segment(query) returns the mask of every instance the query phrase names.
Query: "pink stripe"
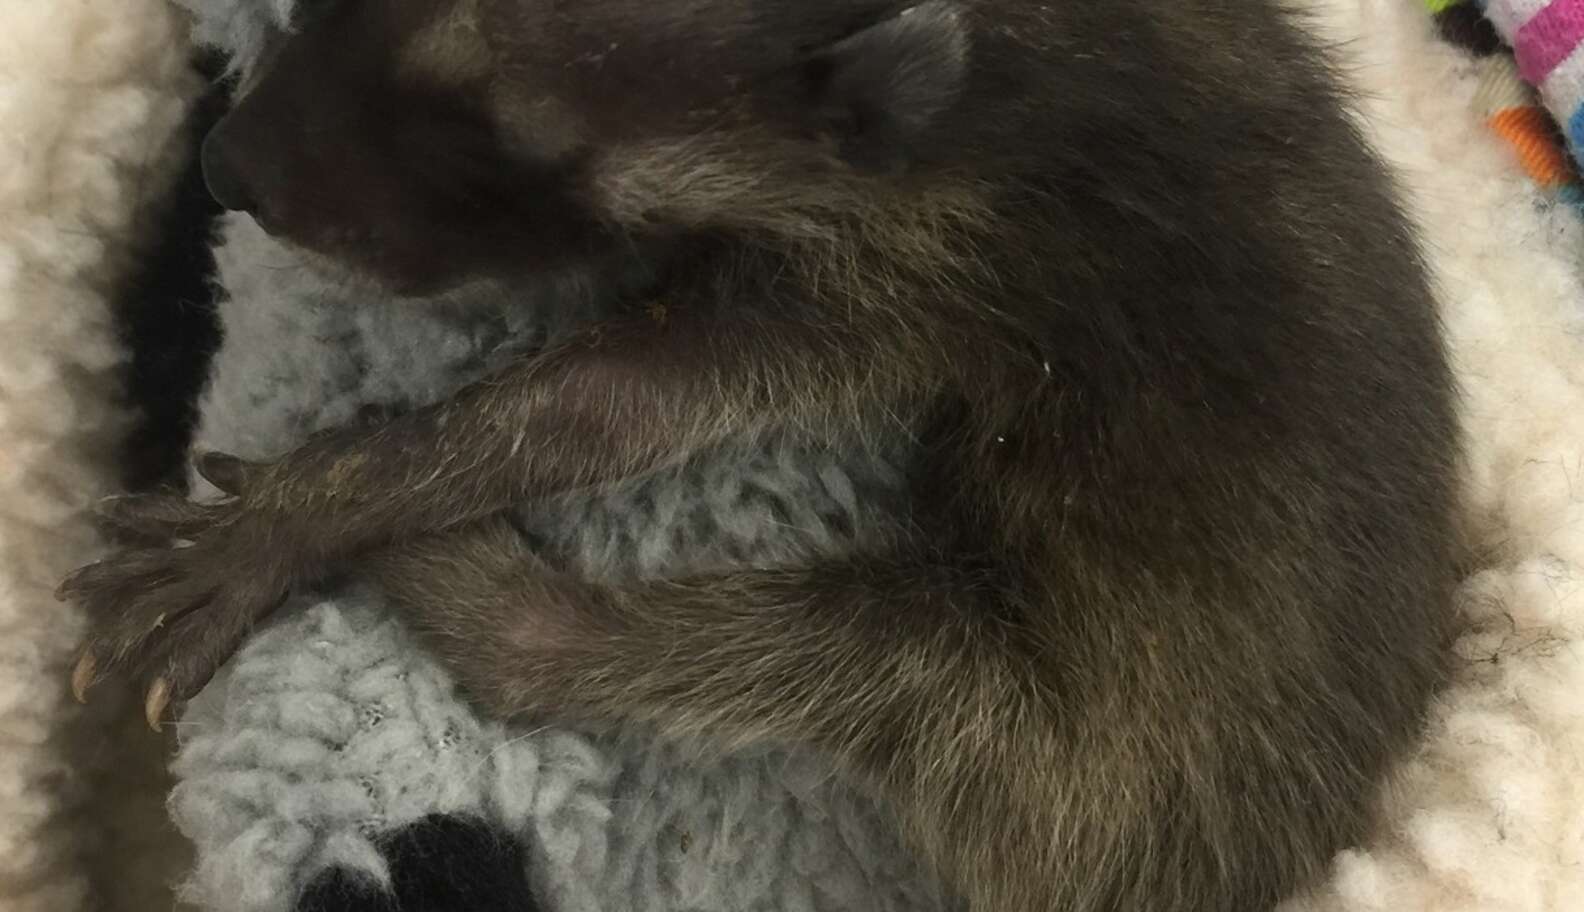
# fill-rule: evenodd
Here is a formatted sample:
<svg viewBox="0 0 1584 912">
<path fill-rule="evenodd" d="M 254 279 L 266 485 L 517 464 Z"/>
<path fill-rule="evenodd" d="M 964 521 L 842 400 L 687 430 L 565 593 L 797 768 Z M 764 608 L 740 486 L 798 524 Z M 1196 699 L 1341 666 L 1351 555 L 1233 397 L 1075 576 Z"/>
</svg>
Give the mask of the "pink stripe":
<svg viewBox="0 0 1584 912">
<path fill-rule="evenodd" d="M 1514 41 L 1515 52 L 1523 80 L 1536 86 L 1584 40 L 1584 0 L 1554 0 L 1519 29 Z"/>
</svg>

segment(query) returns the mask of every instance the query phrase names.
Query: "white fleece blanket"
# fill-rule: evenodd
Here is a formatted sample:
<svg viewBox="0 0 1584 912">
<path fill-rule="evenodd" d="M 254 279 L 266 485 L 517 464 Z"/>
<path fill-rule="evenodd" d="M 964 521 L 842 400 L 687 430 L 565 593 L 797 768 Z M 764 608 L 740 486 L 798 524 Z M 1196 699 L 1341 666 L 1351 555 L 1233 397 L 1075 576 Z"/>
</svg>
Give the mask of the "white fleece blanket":
<svg viewBox="0 0 1584 912">
<path fill-rule="evenodd" d="M 1455 347 L 1470 441 L 1469 528 L 1482 557 L 1463 589 L 1461 607 L 1476 622 L 1460 649 L 1466 661 L 1419 753 L 1383 795 L 1383 827 L 1368 843 L 1339 857 L 1331 880 L 1293 910 L 1571 910 L 1584 908 L 1584 236 L 1572 213 L 1547 206 L 1474 114 L 1475 70 L 1437 40 L 1418 0 L 1305 0 L 1362 91 L 1361 112 L 1382 153 L 1401 168 L 1445 301 L 1447 330 Z M 100 822 L 82 804 L 66 759 L 60 675 L 76 622 L 47 598 L 53 576 L 94 547 L 72 512 L 106 484 L 95 458 L 110 420 L 103 292 L 125 247 L 139 169 L 126 167 L 156 145 L 175 117 L 147 109 L 133 116 L 126 89 L 155 87 L 179 107 L 180 83 L 155 9 L 129 0 L 0 3 L 0 909 L 91 909 L 86 849 Z M 244 734 L 302 722 L 282 716 L 278 694 L 251 687 L 281 674 L 268 660 L 251 669 L 239 662 L 226 683 L 195 705 L 183 733 L 182 783 L 173 806 L 201 858 L 188 887 L 193 899 L 280 909 L 278 891 L 329 860 L 376 865 L 357 840 L 367 810 L 483 809 L 534 833 L 545 894 L 553 906 L 744 908 L 711 876 L 759 864 L 748 888 L 780 907 L 820 906 L 809 884 L 838 891 L 837 908 L 929 908 L 874 816 L 806 766 L 744 757 L 719 769 L 544 731 L 510 743 L 490 727 L 384 728 L 394 738 L 458 734 L 482 749 L 483 766 L 447 767 L 420 753 L 400 775 L 429 786 L 398 801 L 345 790 L 339 841 L 326 837 L 324 806 L 302 804 L 289 789 L 246 793 L 245 779 L 210 774 L 261 770 L 268 752 L 248 748 Z M 314 651 L 366 626 L 360 645 L 400 653 L 400 634 L 353 602 L 324 607 L 271 630 L 249 654 L 269 660 L 283 637 L 302 664 L 288 677 L 334 695 L 346 680 L 302 677 L 358 658 Z M 345 375 L 309 372 L 294 413 L 206 403 L 206 431 L 215 440 L 256 430 L 251 449 L 278 445 L 357 399 Z M 783 856 L 762 843 L 754 858 L 731 854 L 733 840 L 782 824 L 757 810 L 837 808 L 839 814 L 796 821 L 810 839 L 797 855 L 828 866 L 764 866 Z M 464 373 L 495 336 L 446 328 L 407 344 L 431 358 L 437 351 Z M 669 817 L 701 806 L 717 852 L 676 859 Z M 819 482 L 788 495 L 814 493 L 841 508 L 848 490 L 817 469 L 792 472 Z M 246 336 L 235 323 L 222 364 L 280 340 Z M 314 318 L 378 337 L 379 314 Z M 346 760 L 310 752 L 299 756 L 300 773 L 335 769 Z M 440 678 L 405 690 L 446 705 Z M 262 843 L 257 837 L 298 825 L 300 840 Z M 438 395 L 441 387 L 384 390 L 413 398 Z M 245 228 L 232 230 L 232 250 L 247 251 Z M 48 144 L 18 144 L 12 137 L 52 137 Z M 358 735 L 365 722 L 349 717 L 345 734 Z"/>
<path fill-rule="evenodd" d="M 179 840 L 161 813 L 163 743 L 144 735 L 124 740 L 121 722 L 128 714 L 113 697 L 80 714 L 62 682 L 81 630 L 81 618 L 51 597 L 55 580 L 98 548 L 81 511 L 112 485 L 111 456 L 122 420 L 114 401 L 116 365 L 121 361 L 108 309 L 118 280 L 136 254 L 146 211 L 169 174 L 169 142 L 198 84 L 187 66 L 183 24 L 161 0 L 0 0 L 0 910 L 7 912 L 167 909 Z"/>
</svg>

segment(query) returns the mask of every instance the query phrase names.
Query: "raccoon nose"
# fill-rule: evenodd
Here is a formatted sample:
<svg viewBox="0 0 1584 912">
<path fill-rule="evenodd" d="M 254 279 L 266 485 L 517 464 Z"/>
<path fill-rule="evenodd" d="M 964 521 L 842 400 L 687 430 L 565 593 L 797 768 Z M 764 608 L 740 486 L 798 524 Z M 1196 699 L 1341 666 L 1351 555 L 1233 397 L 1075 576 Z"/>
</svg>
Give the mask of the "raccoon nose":
<svg viewBox="0 0 1584 912">
<path fill-rule="evenodd" d="M 254 213 L 258 207 L 254 193 L 235 164 L 225 136 L 218 130 L 212 130 L 203 142 L 200 155 L 203 177 L 211 196 L 227 210 Z"/>
</svg>

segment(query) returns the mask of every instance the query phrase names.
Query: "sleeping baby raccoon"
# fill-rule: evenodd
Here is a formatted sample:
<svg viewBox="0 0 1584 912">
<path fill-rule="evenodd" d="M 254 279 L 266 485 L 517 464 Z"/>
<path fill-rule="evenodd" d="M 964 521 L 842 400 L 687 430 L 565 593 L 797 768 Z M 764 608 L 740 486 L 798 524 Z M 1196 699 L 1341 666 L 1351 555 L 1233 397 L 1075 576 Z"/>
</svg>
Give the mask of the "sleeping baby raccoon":
<svg viewBox="0 0 1584 912">
<path fill-rule="evenodd" d="M 133 545 L 63 584 L 95 624 L 74 682 L 79 694 L 107 673 L 140 681 L 151 721 L 196 691 L 288 592 L 351 565 L 380 585 L 486 712 L 645 724 L 723 745 L 795 741 L 821 750 L 895 806 L 917 848 L 976 912 L 1084 910 L 1264 910 L 1323 871 L 1335 852 L 1364 836 L 1373 789 L 1414 740 L 1447 659 L 1457 450 L 1451 380 L 1423 267 L 1386 175 L 1347 119 L 1332 73 L 1274 0 L 932 0 L 907 7 L 882 0 L 346 0 L 323 5 L 287 39 L 206 144 L 204 162 L 215 195 L 284 239 L 402 293 L 611 270 L 647 276 L 614 315 L 440 403 L 373 428 L 331 434 L 268 466 L 210 455 L 199 468 L 232 497 L 204 507 L 163 495 L 115 501 L 105 516 Z M 833 560 L 622 584 L 594 583 L 539 559 L 504 514 L 511 505 L 676 466 L 711 447 L 789 434 L 815 447 L 856 447 L 905 434 L 916 453 L 904 530 Z"/>
</svg>

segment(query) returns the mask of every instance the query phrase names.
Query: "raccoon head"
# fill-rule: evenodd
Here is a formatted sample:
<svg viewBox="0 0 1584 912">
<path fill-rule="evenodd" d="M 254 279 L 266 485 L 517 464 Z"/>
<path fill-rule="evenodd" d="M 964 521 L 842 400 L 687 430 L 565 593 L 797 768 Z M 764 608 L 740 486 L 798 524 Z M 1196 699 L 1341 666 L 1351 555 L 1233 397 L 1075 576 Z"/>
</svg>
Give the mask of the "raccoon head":
<svg viewBox="0 0 1584 912">
<path fill-rule="evenodd" d="M 203 145 L 202 165 L 213 195 L 228 208 L 250 213 L 267 232 L 405 292 L 437 290 L 477 276 L 508 277 L 650 248 L 689 233 L 818 234 L 864 208 L 867 199 L 931 168 L 936 136 L 961 104 L 971 50 L 969 12 L 954 0 L 930 0 L 911 6 L 872 0 L 319 0 L 279 42 Z"/>
</svg>

